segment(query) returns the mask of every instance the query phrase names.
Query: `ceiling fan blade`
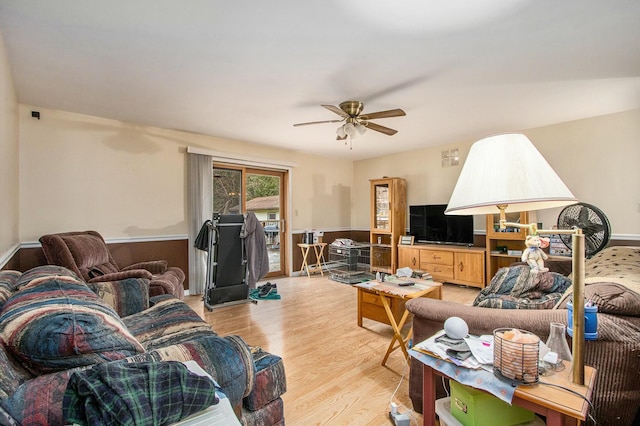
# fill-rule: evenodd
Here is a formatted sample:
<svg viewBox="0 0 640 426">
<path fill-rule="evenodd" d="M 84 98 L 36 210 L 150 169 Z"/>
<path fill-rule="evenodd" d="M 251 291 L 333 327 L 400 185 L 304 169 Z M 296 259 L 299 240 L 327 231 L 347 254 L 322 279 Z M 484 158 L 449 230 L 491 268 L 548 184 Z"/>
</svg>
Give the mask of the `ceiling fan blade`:
<svg viewBox="0 0 640 426">
<path fill-rule="evenodd" d="M 311 122 L 297 123 L 293 125 L 295 127 L 309 125 L 319 124 L 330 123 L 334 123 L 341 122 L 344 120 L 339 120 L 335 119 L 337 120 L 333 120 L 317 121 Z"/>
<path fill-rule="evenodd" d="M 393 109 L 391 110 L 382 111 L 365 114 L 361 114 L 359 117 L 360 119 L 365 120 L 394 117 L 403 116 L 407 114 L 401 109 Z"/>
<path fill-rule="evenodd" d="M 342 117 L 347 118 L 348 116 L 348 114 L 346 113 L 341 109 L 340 108 L 333 105 L 320 105 L 323 107 L 341 116 Z"/>
<path fill-rule="evenodd" d="M 370 122 L 363 122 L 363 123 L 367 128 L 389 135 L 393 135 L 397 133 L 397 130 L 396 130 Z"/>
<path fill-rule="evenodd" d="M 336 140 L 345 140 L 347 139 L 347 135 L 346 135 L 342 137 L 338 135 L 336 138 Z"/>
</svg>

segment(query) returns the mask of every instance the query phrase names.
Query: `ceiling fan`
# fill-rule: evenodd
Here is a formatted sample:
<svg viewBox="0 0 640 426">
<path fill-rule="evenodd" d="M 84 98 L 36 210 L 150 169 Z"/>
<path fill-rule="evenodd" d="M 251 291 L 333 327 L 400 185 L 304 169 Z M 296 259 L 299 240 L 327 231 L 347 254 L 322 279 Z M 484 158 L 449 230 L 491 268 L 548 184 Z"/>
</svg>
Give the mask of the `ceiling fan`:
<svg viewBox="0 0 640 426">
<path fill-rule="evenodd" d="M 346 122 L 337 129 L 337 140 L 342 140 L 355 138 L 358 134 L 362 135 L 368 129 L 374 130 L 389 135 L 397 134 L 397 130 L 392 129 L 369 121 L 369 120 L 376 119 L 403 116 L 407 114 L 401 109 L 395 109 L 364 114 L 362 113 L 364 105 L 361 101 L 346 101 L 339 104 L 339 108 L 333 105 L 320 105 L 323 107 L 339 115 L 341 119 L 307 122 L 294 124 L 295 127 L 300 126 L 317 124 Z"/>
</svg>

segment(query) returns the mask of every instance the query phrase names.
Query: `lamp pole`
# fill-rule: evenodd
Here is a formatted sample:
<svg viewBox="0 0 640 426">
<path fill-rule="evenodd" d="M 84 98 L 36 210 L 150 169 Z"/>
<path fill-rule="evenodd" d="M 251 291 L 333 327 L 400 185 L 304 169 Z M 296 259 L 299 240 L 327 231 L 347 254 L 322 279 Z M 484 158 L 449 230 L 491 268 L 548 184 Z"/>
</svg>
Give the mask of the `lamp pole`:
<svg viewBox="0 0 640 426">
<path fill-rule="evenodd" d="M 572 355 L 573 360 L 572 365 L 572 375 L 573 383 L 580 385 L 584 385 L 584 349 L 585 345 L 584 334 L 585 330 L 584 321 L 584 303 L 585 259 L 585 237 L 581 229 L 577 228 L 572 235 L 572 255 L 573 293 L 573 326 Z"/>
<path fill-rule="evenodd" d="M 507 222 L 504 218 L 504 206 L 501 210 L 500 228 L 503 229 L 507 227 L 527 228 L 532 236 L 537 233 L 544 234 L 560 234 L 572 236 L 572 303 L 573 307 L 572 316 L 572 360 L 572 383 L 579 385 L 584 385 L 584 352 L 585 342 L 584 335 L 585 329 L 584 320 L 584 297 L 585 267 L 585 236 L 580 228 L 569 229 L 541 230 L 537 229 L 537 224 L 523 224 L 511 222 Z"/>
</svg>

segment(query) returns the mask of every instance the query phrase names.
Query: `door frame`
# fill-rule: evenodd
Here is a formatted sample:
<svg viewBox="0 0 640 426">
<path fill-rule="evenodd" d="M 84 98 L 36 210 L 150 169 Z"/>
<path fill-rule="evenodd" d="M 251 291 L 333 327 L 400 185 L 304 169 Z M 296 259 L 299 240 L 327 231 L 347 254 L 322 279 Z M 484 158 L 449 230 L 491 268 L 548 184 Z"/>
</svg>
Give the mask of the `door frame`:
<svg viewBox="0 0 640 426">
<path fill-rule="evenodd" d="M 226 152 L 195 146 L 187 146 L 186 153 L 205 155 L 210 157 L 213 162 L 239 165 L 276 170 L 285 171 L 287 176 L 286 181 L 286 199 L 285 204 L 287 208 L 286 225 L 286 236 L 282 241 L 286 241 L 287 247 L 286 254 L 285 275 L 290 276 L 292 269 L 293 256 L 292 249 L 292 236 L 291 232 L 293 208 L 291 204 L 292 200 L 291 193 L 293 187 L 292 182 L 294 168 L 299 167 L 296 161 L 251 156 L 240 153 Z"/>
<path fill-rule="evenodd" d="M 241 171 L 242 180 L 241 185 L 241 209 L 243 213 L 246 212 L 246 178 L 247 174 L 257 174 L 270 175 L 280 177 L 281 182 L 280 189 L 280 242 L 281 270 L 276 272 L 270 272 L 264 277 L 290 276 L 290 272 L 292 263 L 291 240 L 291 235 L 289 230 L 290 216 L 290 186 L 291 174 L 289 169 L 270 167 L 254 164 L 248 165 L 225 161 L 219 161 L 214 158 L 212 164 L 212 168 L 228 169 Z"/>
</svg>

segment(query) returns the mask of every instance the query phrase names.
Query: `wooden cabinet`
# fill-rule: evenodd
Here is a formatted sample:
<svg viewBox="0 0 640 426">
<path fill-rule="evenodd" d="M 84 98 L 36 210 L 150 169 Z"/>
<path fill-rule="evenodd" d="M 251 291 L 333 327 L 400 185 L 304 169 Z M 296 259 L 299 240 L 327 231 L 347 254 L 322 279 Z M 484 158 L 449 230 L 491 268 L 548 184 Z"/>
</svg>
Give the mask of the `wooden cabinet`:
<svg viewBox="0 0 640 426">
<path fill-rule="evenodd" d="M 418 244 L 411 246 L 399 246 L 399 267 L 409 267 L 430 273 L 435 281 L 442 282 L 448 282 L 482 288 L 485 286 L 485 249 L 480 247 L 470 247 L 443 245 Z"/>
<path fill-rule="evenodd" d="M 485 264 L 484 251 L 482 253 L 476 252 L 454 252 L 454 279 L 461 283 L 478 283 L 481 288 L 485 286 L 484 276 L 485 274 L 484 268 Z"/>
<path fill-rule="evenodd" d="M 406 202 L 406 181 L 401 178 L 383 178 L 370 180 L 371 197 L 370 244 L 371 242 L 370 265 L 372 271 L 378 271 L 392 274 L 396 272 L 398 255 L 397 250 L 399 237 L 405 233 L 407 209 Z"/>
<path fill-rule="evenodd" d="M 435 281 L 443 282 L 452 282 L 454 279 L 454 253 L 450 251 L 444 251 L 440 249 L 426 249 L 421 251 L 420 256 L 420 269 L 430 273 Z"/>
<path fill-rule="evenodd" d="M 409 267 L 413 270 L 420 270 L 420 249 L 409 246 L 399 246 L 398 251 L 398 267 Z"/>
<path fill-rule="evenodd" d="M 499 230 L 499 214 L 486 215 L 486 282 L 489 283 L 499 268 L 508 266 L 513 263 L 521 260 L 521 254 L 508 254 L 513 250 L 521 252 L 525 249 L 525 241 L 527 233 L 527 229 L 513 228 L 508 228 L 505 230 Z M 506 218 L 507 222 L 514 222 L 524 224 L 528 224 L 530 219 L 528 212 L 517 212 L 515 213 L 507 213 Z"/>
</svg>

